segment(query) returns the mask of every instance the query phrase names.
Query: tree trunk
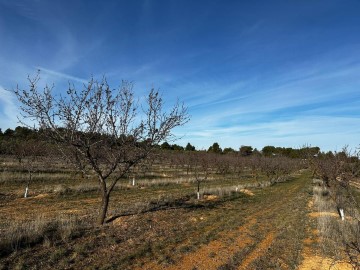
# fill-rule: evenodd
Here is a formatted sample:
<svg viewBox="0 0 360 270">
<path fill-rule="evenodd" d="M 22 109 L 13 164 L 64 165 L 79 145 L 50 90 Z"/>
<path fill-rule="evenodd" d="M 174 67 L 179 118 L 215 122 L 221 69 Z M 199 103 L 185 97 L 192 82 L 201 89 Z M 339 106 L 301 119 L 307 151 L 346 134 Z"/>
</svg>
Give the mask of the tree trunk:
<svg viewBox="0 0 360 270">
<path fill-rule="evenodd" d="M 344 209 L 343 208 L 339 208 L 340 216 L 341 216 L 341 220 L 344 221 L 345 220 Z"/>
<path fill-rule="evenodd" d="M 32 173 L 33 172 L 29 171 L 29 177 L 25 191 L 24 198 L 27 198 L 28 195 L 29 185 L 32 179 Z"/>
<path fill-rule="evenodd" d="M 197 184 L 197 200 L 201 199 L 200 198 L 200 182 L 198 179 Z"/>
<path fill-rule="evenodd" d="M 109 202 L 110 194 L 109 194 L 105 191 L 104 193 L 103 191 L 101 205 L 99 216 L 98 223 L 99 225 L 103 225 L 105 222 Z"/>
</svg>

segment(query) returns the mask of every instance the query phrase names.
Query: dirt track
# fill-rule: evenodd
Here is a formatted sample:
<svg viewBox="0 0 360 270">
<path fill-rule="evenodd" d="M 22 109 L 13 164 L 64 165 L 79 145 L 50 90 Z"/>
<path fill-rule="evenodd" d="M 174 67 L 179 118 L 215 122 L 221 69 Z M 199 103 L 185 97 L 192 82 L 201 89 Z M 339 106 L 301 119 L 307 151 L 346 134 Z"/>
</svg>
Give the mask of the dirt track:
<svg viewBox="0 0 360 270">
<path fill-rule="evenodd" d="M 278 267 L 281 269 L 294 269 L 297 264 L 301 259 L 301 248 L 305 234 L 305 228 L 307 220 L 307 216 L 306 207 L 309 196 L 305 191 L 310 185 L 310 180 L 302 177 L 298 177 L 288 183 L 279 184 L 256 194 L 256 196 L 261 196 L 262 200 L 253 205 L 251 213 L 245 220 L 244 224 L 235 230 L 221 232 L 216 239 L 200 247 L 196 250 L 183 256 L 171 266 L 160 265 L 155 262 L 149 262 L 139 268 L 144 269 L 209 269 L 260 269 L 263 267 Z M 290 261 L 287 255 L 289 252 L 294 253 Z M 296 244 L 290 247 L 286 245 L 291 242 L 296 242 Z M 294 228 L 297 232 L 296 239 L 294 239 Z M 295 247 L 300 250 L 290 250 Z"/>
</svg>

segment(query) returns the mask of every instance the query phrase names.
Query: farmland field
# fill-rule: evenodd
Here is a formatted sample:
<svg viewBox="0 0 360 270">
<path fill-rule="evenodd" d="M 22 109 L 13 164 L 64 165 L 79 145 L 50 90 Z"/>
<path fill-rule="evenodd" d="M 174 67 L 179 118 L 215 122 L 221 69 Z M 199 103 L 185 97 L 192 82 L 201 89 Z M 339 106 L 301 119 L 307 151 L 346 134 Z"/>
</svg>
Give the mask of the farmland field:
<svg viewBox="0 0 360 270">
<path fill-rule="evenodd" d="M 321 247 L 318 223 L 321 217 L 310 171 L 301 170 L 291 174 L 281 182 L 271 183 L 261 173 L 254 177 L 249 169 L 237 175 L 213 173 L 211 177 L 201 183 L 202 194 L 199 201 L 196 196 L 196 184 L 192 174 L 168 164 L 154 164 L 142 174 L 132 176 L 120 182 L 112 195 L 107 223 L 102 226 L 95 226 L 100 199 L 97 183 L 91 176 L 83 177 L 60 162 L 50 166 L 43 166 L 32 176 L 28 198 L 23 198 L 28 176 L 13 157 L 2 157 L 0 181 L 0 214 L 1 246 L 0 269 L 330 269 L 352 269 L 348 264 L 341 262 Z M 339 219 L 335 206 L 330 206 L 328 210 L 335 221 Z"/>
</svg>

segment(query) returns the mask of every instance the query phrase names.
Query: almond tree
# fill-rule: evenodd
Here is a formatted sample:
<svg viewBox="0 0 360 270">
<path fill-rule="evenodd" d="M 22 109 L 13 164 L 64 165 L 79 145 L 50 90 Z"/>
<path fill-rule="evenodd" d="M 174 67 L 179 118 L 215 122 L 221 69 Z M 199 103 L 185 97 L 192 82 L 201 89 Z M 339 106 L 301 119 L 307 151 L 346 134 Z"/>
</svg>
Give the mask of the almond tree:
<svg viewBox="0 0 360 270">
<path fill-rule="evenodd" d="M 148 95 L 144 106 L 139 106 L 134 96 L 132 83 L 123 80 L 120 89 L 112 89 L 104 77 L 100 82 L 92 79 L 79 90 L 70 84 L 65 95 L 56 96 L 53 92 L 54 86 L 46 85 L 41 91 L 38 86 L 40 78 L 39 73 L 33 78 L 28 77 L 29 85 L 28 90 L 22 90 L 17 87 L 14 92 L 21 104 L 22 116 L 34 120 L 38 126 L 51 140 L 57 144 L 58 148 L 64 157 L 76 164 L 79 170 L 90 169 L 97 177 L 101 192 L 101 205 L 98 220 L 98 224 L 104 224 L 110 199 L 110 195 L 119 180 L 127 174 L 131 168 L 146 158 L 151 154 L 154 147 L 165 140 L 174 139 L 173 129 L 186 123 L 189 119 L 186 107 L 178 102 L 167 112 L 163 112 L 164 102 L 158 91 L 152 89 Z"/>
<path fill-rule="evenodd" d="M 37 141 L 33 139 L 27 140 L 24 139 L 14 142 L 14 147 L 13 152 L 18 160 L 21 166 L 22 170 L 27 172 L 28 177 L 26 183 L 24 198 L 28 198 L 29 187 L 31 182 L 33 178 L 33 174 L 37 172 L 40 168 L 39 164 L 44 163 L 45 147 L 44 143 L 41 141 Z"/>
<path fill-rule="evenodd" d="M 344 223 L 341 227 L 336 227 L 337 232 L 337 236 L 341 241 L 345 248 L 345 252 L 348 257 L 350 262 L 354 267 L 354 269 L 358 269 L 360 262 L 360 216 L 359 212 L 360 206 L 356 196 L 359 180 L 360 156 L 359 151 L 352 152 L 345 146 L 342 151 L 331 155 L 320 155 L 318 158 L 314 159 L 315 170 L 317 174 L 323 181 L 326 186 L 330 191 L 331 196 L 334 200 L 338 209 L 340 215 Z M 350 220 L 345 219 L 345 214 L 350 216 Z"/>
<path fill-rule="evenodd" d="M 192 158 L 193 156 L 192 162 L 192 166 L 193 174 L 195 177 L 196 182 L 197 186 L 197 198 L 199 201 L 200 197 L 200 186 L 201 182 L 206 181 L 211 172 L 211 158 L 208 153 L 204 152 L 204 153 L 200 152 L 198 153 L 193 153 Z"/>
</svg>

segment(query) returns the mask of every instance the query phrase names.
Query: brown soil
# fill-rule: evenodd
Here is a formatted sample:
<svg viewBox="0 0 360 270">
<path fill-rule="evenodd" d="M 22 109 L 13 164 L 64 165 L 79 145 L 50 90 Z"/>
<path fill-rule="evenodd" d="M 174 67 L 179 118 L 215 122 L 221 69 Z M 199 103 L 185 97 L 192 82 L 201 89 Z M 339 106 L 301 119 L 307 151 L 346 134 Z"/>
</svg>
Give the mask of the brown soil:
<svg viewBox="0 0 360 270">
<path fill-rule="evenodd" d="M 214 195 L 204 195 L 204 200 L 211 201 L 217 200 L 220 198 L 218 196 Z"/>
<path fill-rule="evenodd" d="M 268 234 L 257 246 L 246 258 L 243 262 L 238 269 L 241 270 L 245 270 L 249 269 L 248 267 L 250 264 L 251 263 L 263 254 L 266 249 L 268 249 L 272 243 L 274 239 L 274 233 L 272 232 Z"/>
<path fill-rule="evenodd" d="M 41 194 L 37 195 L 33 197 L 25 198 L 28 199 L 40 199 L 46 197 L 50 196 L 48 195 L 50 194 Z"/>
<path fill-rule="evenodd" d="M 337 218 L 339 218 L 339 214 L 334 212 L 313 212 L 309 214 L 310 217 L 315 218 L 322 216 L 329 216 Z"/>
<path fill-rule="evenodd" d="M 250 227 L 256 223 L 256 219 L 250 219 L 245 225 L 238 228 L 238 230 L 230 232 L 224 234 L 220 237 L 221 239 L 212 241 L 206 245 L 203 246 L 194 252 L 184 256 L 180 261 L 173 265 L 165 268 L 171 270 L 192 269 L 196 266 L 196 269 L 216 269 L 220 266 L 226 263 L 229 258 L 237 251 L 252 243 L 253 243 L 253 239 L 249 236 L 250 232 Z M 163 267 L 154 262 L 153 262 L 139 268 L 137 269 L 145 269 L 152 270 L 163 269 Z"/>
<path fill-rule="evenodd" d="M 345 262 L 341 262 L 330 260 L 332 259 L 322 257 L 322 256 L 315 255 L 313 256 L 309 256 L 304 258 L 304 260 L 302 264 L 299 268 L 299 270 L 349 270 L 353 270 L 354 268 L 349 264 Z"/>
<path fill-rule="evenodd" d="M 241 189 L 240 192 L 241 192 L 248 195 L 253 196 L 254 196 L 254 193 L 247 189 Z"/>
</svg>

